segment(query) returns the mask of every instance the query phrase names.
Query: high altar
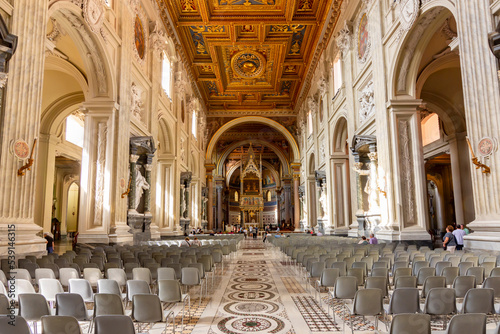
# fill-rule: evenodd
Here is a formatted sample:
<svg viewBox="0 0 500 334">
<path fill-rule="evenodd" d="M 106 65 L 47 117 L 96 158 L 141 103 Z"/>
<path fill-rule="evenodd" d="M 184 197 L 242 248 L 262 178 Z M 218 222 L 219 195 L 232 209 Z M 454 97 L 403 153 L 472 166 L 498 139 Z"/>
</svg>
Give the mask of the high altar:
<svg viewBox="0 0 500 334">
<path fill-rule="evenodd" d="M 242 160 L 241 166 L 242 170 L 240 174 L 240 193 L 242 194 L 240 200 L 241 220 L 244 227 L 256 227 L 263 228 L 263 216 L 264 204 L 262 190 L 262 158 L 260 158 L 260 163 L 257 165 L 254 152 L 251 145 L 248 152 L 248 160 L 245 165 Z"/>
</svg>

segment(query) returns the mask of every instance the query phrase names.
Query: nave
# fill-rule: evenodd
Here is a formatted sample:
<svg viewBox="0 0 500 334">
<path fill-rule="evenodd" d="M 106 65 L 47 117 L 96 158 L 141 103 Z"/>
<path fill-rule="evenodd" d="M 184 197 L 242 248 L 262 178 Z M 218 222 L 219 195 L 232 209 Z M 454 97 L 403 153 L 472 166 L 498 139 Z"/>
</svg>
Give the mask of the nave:
<svg viewBox="0 0 500 334">
<path fill-rule="evenodd" d="M 154 334 L 167 333 L 349 333 L 352 329 L 357 333 L 388 333 L 403 333 L 400 328 L 408 329 L 408 333 L 473 333 L 498 333 L 496 313 L 499 307 L 497 298 L 500 292 L 500 270 L 496 265 L 496 257 L 488 253 L 450 252 L 400 244 L 358 245 L 355 239 L 293 235 L 289 237 L 271 237 L 266 243 L 259 239 L 244 239 L 240 234 L 225 238 L 206 238 L 200 247 L 178 247 L 179 240 L 152 241 L 140 246 L 117 247 L 116 254 L 109 245 L 105 250 L 108 265 L 119 253 L 126 269 L 107 267 L 103 272 L 97 267 L 98 249 L 80 252 L 73 260 L 92 254 L 91 262 L 83 264 L 83 277 L 69 279 L 66 273 L 74 267 L 63 268 L 62 264 L 71 252 L 60 255 L 55 261 L 61 265 L 58 279 L 46 278 L 44 270 L 50 272 L 53 266 L 43 263 L 54 255 L 36 260 L 43 268 L 35 270 L 35 278 L 22 279 L 23 268 L 11 271 L 10 276 L 16 273 L 15 300 L 20 302 L 17 311 L 30 322 L 33 331 L 5 332 L 5 323 L 0 318 L 0 333 L 19 334 L 37 333 L 35 325 L 45 334 L 60 333 L 46 329 L 42 312 L 50 302 L 47 312 L 63 322 L 62 316 L 71 314 L 75 304 L 64 304 L 63 298 L 79 293 L 86 302 L 86 314 L 78 316 L 80 330 L 65 333 L 98 333 L 99 321 L 117 311 L 110 311 L 111 280 L 127 289 L 118 292 L 125 304 L 117 299 L 123 323 L 130 323 L 130 332 L 115 329 L 103 332 L 107 334 L 148 333 Z M 46 286 L 56 281 L 69 288 L 67 293 Z M 191 279 L 190 271 L 201 274 L 206 280 Z M 172 287 L 181 289 L 184 294 L 171 294 Z M 163 312 L 162 320 L 154 318 L 157 310 Z M 175 316 L 175 331 L 171 321 Z M 168 278 L 168 270 L 175 276 Z M 20 266 L 26 266 L 28 258 Z M 155 310 L 156 300 L 160 308 Z M 200 286 L 203 296 L 200 301 Z"/>
</svg>

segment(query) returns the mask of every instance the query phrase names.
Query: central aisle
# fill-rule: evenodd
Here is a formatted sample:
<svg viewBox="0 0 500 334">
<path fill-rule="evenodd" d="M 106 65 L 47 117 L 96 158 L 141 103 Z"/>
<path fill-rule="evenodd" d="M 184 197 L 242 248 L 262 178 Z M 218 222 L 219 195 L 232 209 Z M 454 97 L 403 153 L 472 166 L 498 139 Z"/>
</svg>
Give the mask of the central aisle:
<svg viewBox="0 0 500 334">
<path fill-rule="evenodd" d="M 293 267 L 282 261 L 283 256 L 278 249 L 262 242 L 262 240 L 245 240 L 236 254 L 230 261 L 230 265 L 225 266 L 223 275 L 216 281 L 211 300 L 191 333 L 224 333 L 308 333 L 317 332 L 326 333 L 339 331 L 343 329 L 334 324 L 315 298 L 311 288 L 308 294 L 304 288 L 304 280 L 299 283 L 297 273 Z"/>
</svg>

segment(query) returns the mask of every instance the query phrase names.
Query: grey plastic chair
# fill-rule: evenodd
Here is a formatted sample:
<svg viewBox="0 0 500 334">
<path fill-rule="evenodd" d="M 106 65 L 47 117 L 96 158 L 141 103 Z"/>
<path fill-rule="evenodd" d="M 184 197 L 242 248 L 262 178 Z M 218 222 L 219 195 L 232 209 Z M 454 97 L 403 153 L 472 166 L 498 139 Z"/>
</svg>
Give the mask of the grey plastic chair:
<svg viewBox="0 0 500 334">
<path fill-rule="evenodd" d="M 500 297 L 500 277 L 487 277 L 483 283 L 482 287 L 485 288 L 490 288 L 494 290 L 495 299 Z"/>
<path fill-rule="evenodd" d="M 451 265 L 453 264 L 449 261 L 440 261 L 435 264 L 436 271 L 436 276 L 442 276 L 442 272 L 444 268 L 453 266 Z"/>
<path fill-rule="evenodd" d="M 490 277 L 500 277 L 500 267 L 497 267 L 493 268 L 490 274 Z"/>
<path fill-rule="evenodd" d="M 22 316 L 8 316 L 2 315 L 0 318 L 0 334 L 31 334 L 31 331 L 27 322 Z M 15 326 L 12 325 L 14 322 Z"/>
<path fill-rule="evenodd" d="M 474 266 L 473 262 L 470 262 L 467 261 L 459 263 L 458 268 L 459 266 L 459 275 L 461 276 L 465 276 L 467 272 L 468 269 Z"/>
<path fill-rule="evenodd" d="M 112 333 L 129 334 L 135 334 L 134 324 L 129 316 L 121 315 L 103 315 L 95 318 L 95 330 L 94 334 L 108 334 Z"/>
<path fill-rule="evenodd" d="M 335 268 L 328 268 L 324 269 L 320 277 L 316 282 L 315 296 L 316 298 L 316 292 L 320 291 L 321 287 L 330 288 L 334 288 L 335 286 L 336 281 L 339 276 L 339 269 Z M 321 296 L 319 292 L 319 298 L 321 304 Z M 328 304 L 328 307 L 330 307 L 330 304 Z"/>
<path fill-rule="evenodd" d="M 429 291 L 433 288 L 445 288 L 446 286 L 446 278 L 442 276 L 428 276 L 424 282 L 422 289 L 421 298 L 426 298 Z"/>
<path fill-rule="evenodd" d="M 50 315 L 50 312 L 47 301 L 43 295 L 34 293 L 28 293 L 24 294 L 19 294 L 19 310 L 18 315 L 22 316 L 27 322 L 32 322 L 35 334 L 37 333 L 37 322 L 40 321 L 41 317 L 45 315 Z"/>
<path fill-rule="evenodd" d="M 482 284 L 484 280 L 484 274 L 485 268 L 483 267 L 472 267 L 466 270 L 466 276 L 475 276 L 476 278 L 476 285 L 482 285 Z"/>
<path fill-rule="evenodd" d="M 445 277 L 447 286 L 451 286 L 453 283 L 455 279 L 455 278 L 459 276 L 459 269 L 460 268 L 456 267 L 451 266 L 453 267 L 447 267 L 443 268 L 441 277 L 442 276 Z"/>
<path fill-rule="evenodd" d="M 400 276 L 398 277 L 397 277 L 394 283 L 394 289 L 405 288 L 416 288 L 417 286 L 417 278 L 414 276 Z"/>
<path fill-rule="evenodd" d="M 134 295 L 137 294 L 151 294 L 150 286 L 149 285 L 146 281 L 140 280 L 128 280 L 127 283 L 127 300 L 131 302 Z"/>
<path fill-rule="evenodd" d="M 347 270 L 347 276 L 355 277 L 357 282 L 358 286 L 360 286 L 364 285 L 364 278 L 365 278 L 363 269 L 361 268 L 351 268 Z"/>
<path fill-rule="evenodd" d="M 0 315 L 10 315 L 11 313 L 9 307 L 10 309 L 10 302 L 7 296 L 7 295 L 2 293 L 1 295 L 0 293 Z"/>
<path fill-rule="evenodd" d="M 461 313 L 474 313 L 495 314 L 494 299 L 494 290 L 487 288 L 474 288 L 467 291 L 462 306 Z"/>
<path fill-rule="evenodd" d="M 138 322 L 137 326 L 137 330 L 139 333 L 139 323 L 151 323 L 151 324 L 163 321 L 163 311 L 160 299 L 157 295 L 149 294 L 137 294 L 133 296 L 132 311 L 131 315 L 134 321 Z M 175 334 L 175 320 L 174 311 L 169 311 L 166 316 L 165 333 L 168 325 L 168 318 L 172 318 L 173 330 Z"/>
<path fill-rule="evenodd" d="M 388 278 L 389 276 L 389 270 L 386 268 L 375 268 L 371 270 L 370 275 L 370 276 L 375 277 L 384 277 Z"/>
<path fill-rule="evenodd" d="M 451 315 L 456 313 L 456 297 L 455 290 L 450 288 L 434 288 L 429 291 L 425 303 L 424 313 L 431 315 L 443 316 L 443 329 L 447 328 L 446 327 L 446 316 Z"/>
<path fill-rule="evenodd" d="M 112 279 L 102 279 L 98 280 L 98 290 L 97 288 L 98 293 L 104 293 L 115 294 L 119 296 L 122 298 L 121 288 L 120 287 L 117 281 L 116 281 Z"/>
<path fill-rule="evenodd" d="M 69 279 L 76 279 L 80 278 L 79 272 L 76 269 L 72 268 L 61 268 L 60 270 L 59 279 L 63 288 L 68 288 L 69 286 Z"/>
<path fill-rule="evenodd" d="M 190 298 L 188 294 L 182 294 L 181 287 L 179 281 L 175 280 L 158 280 L 158 294 L 159 298 L 162 303 L 182 303 L 182 312 L 181 325 L 183 329 L 183 324 L 185 309 L 185 305 L 187 301 L 188 305 L 188 314 L 190 317 Z"/>
<path fill-rule="evenodd" d="M 42 334 L 60 334 L 62 333 L 67 334 L 82 334 L 82 332 L 78 320 L 71 316 L 65 316 L 57 315 L 55 316 L 44 316 L 41 318 Z"/>
<path fill-rule="evenodd" d="M 339 276 L 346 276 L 347 272 L 347 266 L 345 262 L 344 261 L 341 261 L 337 262 L 333 262 L 330 267 L 330 268 L 334 268 L 339 269 Z"/>
<path fill-rule="evenodd" d="M 464 298 L 467 291 L 471 289 L 476 287 L 475 280 L 475 276 L 460 276 L 456 277 L 453 283 L 453 289 L 455 290 L 457 299 L 458 298 Z"/>
<path fill-rule="evenodd" d="M 97 287 L 97 282 L 98 280 L 103 278 L 100 269 L 96 268 L 84 268 L 83 271 L 83 278 L 89 282 L 92 287 Z"/>
<path fill-rule="evenodd" d="M 188 265 L 189 266 L 187 267 L 199 269 L 198 270 L 200 274 L 201 285 L 203 285 L 205 282 L 205 294 L 207 297 L 208 293 L 208 281 L 206 278 L 205 272 L 204 271 L 204 267 L 202 263 L 192 263 Z M 200 294 L 202 294 L 202 290 L 201 288 Z"/>
<path fill-rule="evenodd" d="M 430 266 L 429 262 L 425 261 L 415 261 L 417 262 L 413 262 L 412 267 L 412 274 L 413 276 L 417 276 L 418 273 L 421 268 L 428 267 Z"/>
<path fill-rule="evenodd" d="M 65 292 L 61 284 L 58 279 L 41 278 L 39 281 L 39 293 L 43 295 L 50 304 L 52 308 L 55 302 L 56 296 L 56 294 Z"/>
<path fill-rule="evenodd" d="M 354 298 L 354 302 L 352 310 L 350 314 L 350 318 L 351 330 L 354 331 L 353 322 L 353 316 L 359 315 L 366 316 L 375 316 L 375 329 L 379 328 L 378 327 L 378 315 L 382 315 L 384 310 L 383 307 L 383 298 L 382 293 L 380 289 L 374 289 L 366 288 L 357 291 Z"/>
<path fill-rule="evenodd" d="M 419 294 L 419 290 L 416 288 L 399 288 L 394 291 L 392 295 L 388 306 L 386 310 L 386 314 L 391 315 L 405 313 L 420 313 Z"/>
<path fill-rule="evenodd" d="M 175 280 L 176 278 L 176 276 L 175 269 L 168 267 L 160 267 L 162 268 L 158 268 L 158 281 L 163 280 L 167 280 L 165 279 L 171 280 Z"/>
<path fill-rule="evenodd" d="M 412 313 L 414 314 L 398 314 L 393 317 L 391 324 L 390 330 L 390 334 L 418 333 L 421 334 L 431 334 L 431 320 L 430 315 L 424 314 Z M 417 294 L 418 297 L 418 291 Z"/>
<path fill-rule="evenodd" d="M 345 309 L 346 304 L 346 300 L 353 300 L 358 289 L 356 278 L 351 276 L 342 276 L 337 278 L 334 291 L 333 291 L 332 295 L 334 299 L 340 299 L 343 303 L 343 309 Z M 335 322 L 335 310 L 333 310 L 333 317 Z"/>
<path fill-rule="evenodd" d="M 203 292 L 202 286 L 201 277 L 199 270 L 196 268 L 184 267 L 186 268 L 182 268 L 181 284 L 188 286 L 194 286 L 198 285 L 200 286 L 200 290 L 199 305 L 201 305 L 202 294 Z"/>
<path fill-rule="evenodd" d="M 103 315 L 124 315 L 124 307 L 121 298 L 115 294 L 98 293 L 94 295 L 94 305 L 93 316 L 94 318 Z"/>
<path fill-rule="evenodd" d="M 88 321 L 89 319 L 86 308 L 85 303 L 83 299 L 79 294 L 73 293 L 61 293 L 56 295 L 56 315 L 65 316 L 71 316 L 75 318 L 79 321 Z"/>
<path fill-rule="evenodd" d="M 141 280 L 145 281 L 150 285 L 152 284 L 152 280 L 151 271 L 147 268 L 133 268 L 132 270 L 133 280 Z"/>
<path fill-rule="evenodd" d="M 446 334 L 468 334 L 472 333 L 477 334 L 486 334 L 486 326 L 487 316 L 484 314 L 478 314 L 471 313 L 469 314 L 460 314 L 453 316 L 450 321 Z"/>
<path fill-rule="evenodd" d="M 32 294 L 36 293 L 36 292 L 30 281 L 23 279 L 15 279 L 14 282 L 14 287 L 11 286 L 13 281 L 9 280 L 9 291 L 13 294 L 12 299 L 18 301 L 18 296 L 21 294 L 27 294 L 32 293 Z"/>
<path fill-rule="evenodd" d="M 412 269 L 408 267 L 396 268 L 393 274 L 393 283 L 394 285 L 398 277 L 403 276 L 413 276 L 412 273 Z"/>
<path fill-rule="evenodd" d="M 388 296 L 388 287 L 387 278 L 385 277 L 380 277 L 374 276 L 376 277 L 367 277 L 366 280 L 365 284 L 365 288 L 377 288 L 381 290 L 382 296 L 384 298 Z"/>
<path fill-rule="evenodd" d="M 417 286 L 419 286 L 423 285 L 424 282 L 427 277 L 435 276 L 436 271 L 435 268 L 429 267 L 424 267 L 420 269 L 417 274 Z"/>
<path fill-rule="evenodd" d="M 94 301 L 92 288 L 90 284 L 87 280 L 83 279 L 69 279 L 69 292 L 72 293 L 76 293 L 82 296 L 83 300 L 90 303 Z"/>
</svg>

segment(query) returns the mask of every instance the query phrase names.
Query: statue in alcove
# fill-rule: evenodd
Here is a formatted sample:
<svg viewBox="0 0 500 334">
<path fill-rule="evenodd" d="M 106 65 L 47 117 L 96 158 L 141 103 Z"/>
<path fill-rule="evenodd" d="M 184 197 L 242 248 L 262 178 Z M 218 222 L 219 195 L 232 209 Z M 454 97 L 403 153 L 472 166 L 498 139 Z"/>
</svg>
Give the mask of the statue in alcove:
<svg viewBox="0 0 500 334">
<path fill-rule="evenodd" d="M 136 209 L 139 207 L 141 198 L 142 198 L 144 191 L 150 189 L 150 186 L 140 171 L 141 166 L 137 164 L 136 169 L 136 180 L 135 197 L 135 201 L 134 205 Z"/>
</svg>

